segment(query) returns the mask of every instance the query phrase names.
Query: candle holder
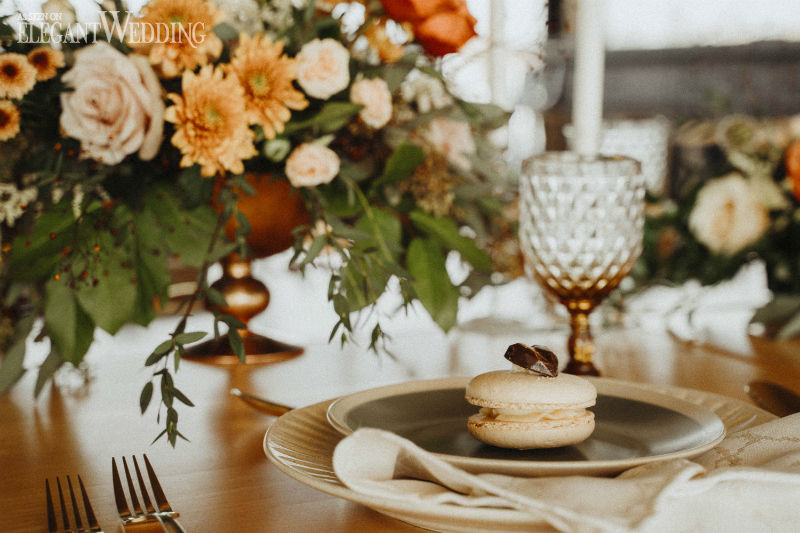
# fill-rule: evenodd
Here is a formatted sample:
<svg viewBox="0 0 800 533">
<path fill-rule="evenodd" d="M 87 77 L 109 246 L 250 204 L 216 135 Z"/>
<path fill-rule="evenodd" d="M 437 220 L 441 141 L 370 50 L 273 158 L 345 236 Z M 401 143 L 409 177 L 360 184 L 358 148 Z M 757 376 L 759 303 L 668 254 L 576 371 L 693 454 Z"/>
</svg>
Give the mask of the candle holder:
<svg viewBox="0 0 800 533">
<path fill-rule="evenodd" d="M 638 161 L 625 157 L 585 156 L 572 152 L 549 152 L 529 159 L 524 163 L 520 194 L 520 240 L 530 274 L 568 310 L 570 317 L 570 335 L 567 345 L 569 357 L 565 372 L 577 374 L 600 375 L 593 361 L 595 347 L 589 323 L 589 315 L 627 275 L 642 251 L 645 185 Z"/>
</svg>

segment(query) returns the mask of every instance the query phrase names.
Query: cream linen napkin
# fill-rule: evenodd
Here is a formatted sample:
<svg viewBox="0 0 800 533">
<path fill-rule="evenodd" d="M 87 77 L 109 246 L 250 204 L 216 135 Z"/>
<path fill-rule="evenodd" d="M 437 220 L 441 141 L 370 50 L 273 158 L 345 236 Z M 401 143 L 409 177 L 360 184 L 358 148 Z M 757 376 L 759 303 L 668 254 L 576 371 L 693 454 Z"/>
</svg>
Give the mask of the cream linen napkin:
<svg viewBox="0 0 800 533">
<path fill-rule="evenodd" d="M 800 413 L 729 435 L 718 447 L 691 461 L 683 459 L 646 464 L 626 471 L 614 478 L 575 476 L 529 478 L 492 474 L 470 474 L 449 464 L 393 433 L 371 428 L 360 429 L 340 442 L 334 451 L 333 464 L 336 474 L 347 487 L 360 493 L 413 503 L 446 503 L 465 506 L 510 508 L 523 511 L 561 531 L 635 531 L 639 532 L 712 531 L 793 531 L 800 527 Z"/>
</svg>

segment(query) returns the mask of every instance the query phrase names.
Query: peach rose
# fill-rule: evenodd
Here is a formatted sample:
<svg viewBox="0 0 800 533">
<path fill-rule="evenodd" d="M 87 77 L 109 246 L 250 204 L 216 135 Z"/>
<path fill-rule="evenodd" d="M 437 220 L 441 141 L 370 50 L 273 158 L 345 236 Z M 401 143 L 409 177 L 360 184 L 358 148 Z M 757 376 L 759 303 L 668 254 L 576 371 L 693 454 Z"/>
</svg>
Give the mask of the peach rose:
<svg viewBox="0 0 800 533">
<path fill-rule="evenodd" d="M 345 89 L 350 82 L 349 65 L 350 53 L 340 42 L 330 38 L 322 39 L 314 39 L 303 46 L 297 56 L 297 80 L 300 86 L 309 96 L 324 100 Z"/>
<path fill-rule="evenodd" d="M 324 146 L 311 143 L 304 143 L 295 148 L 286 160 L 285 172 L 290 183 L 295 187 L 311 187 L 330 182 L 339 172 L 340 160 L 337 154 L 332 150 Z"/>
<path fill-rule="evenodd" d="M 95 159 L 109 165 L 117 164 L 128 155 L 137 151 L 141 160 L 149 160 L 156 156 L 162 139 L 164 106 L 161 94 L 161 87 L 155 74 L 145 58 L 136 55 L 126 56 L 103 40 L 77 51 L 75 64 L 62 78 L 64 82 L 75 90 L 61 93 L 62 112 L 59 123 L 66 134 L 81 141 L 81 157 Z"/>
<path fill-rule="evenodd" d="M 444 117 L 437 117 L 429 122 L 426 128 L 422 131 L 422 135 L 435 149 L 443 154 L 450 163 L 465 170 L 469 170 L 472 166 L 468 157 L 476 152 L 476 147 L 470 127 L 467 123 Z"/>
<path fill-rule="evenodd" d="M 364 106 L 359 113 L 360 118 L 369 126 L 376 129 L 380 129 L 388 123 L 392 116 L 393 107 L 392 104 L 392 95 L 385 80 L 378 78 L 369 79 L 364 78 L 355 82 L 352 86 L 350 92 L 350 101 Z"/>
<path fill-rule="evenodd" d="M 738 173 L 732 173 L 707 183 L 700 191 L 688 220 L 690 229 L 697 239 L 715 253 L 733 255 L 759 239 L 767 230 L 769 223 L 769 216 L 767 211 L 758 200 L 747 180 Z"/>
</svg>

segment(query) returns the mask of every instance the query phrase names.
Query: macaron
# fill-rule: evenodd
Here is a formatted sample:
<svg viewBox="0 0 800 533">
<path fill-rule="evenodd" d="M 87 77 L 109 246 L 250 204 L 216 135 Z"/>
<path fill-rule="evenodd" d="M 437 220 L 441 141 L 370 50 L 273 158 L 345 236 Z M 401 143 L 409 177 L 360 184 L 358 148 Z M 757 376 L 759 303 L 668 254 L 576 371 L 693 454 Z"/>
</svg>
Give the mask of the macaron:
<svg viewBox="0 0 800 533">
<path fill-rule="evenodd" d="M 468 383 L 465 393 L 466 400 L 471 404 L 481 407 L 479 413 L 470 416 L 467 423 L 469 432 L 480 441 L 498 447 L 521 449 L 550 448 L 577 444 L 588 438 L 593 432 L 595 425 L 594 413 L 586 409 L 596 403 L 597 392 L 593 384 L 584 378 L 568 374 L 547 375 L 514 365 L 510 370 L 489 372 L 476 376 Z"/>
</svg>

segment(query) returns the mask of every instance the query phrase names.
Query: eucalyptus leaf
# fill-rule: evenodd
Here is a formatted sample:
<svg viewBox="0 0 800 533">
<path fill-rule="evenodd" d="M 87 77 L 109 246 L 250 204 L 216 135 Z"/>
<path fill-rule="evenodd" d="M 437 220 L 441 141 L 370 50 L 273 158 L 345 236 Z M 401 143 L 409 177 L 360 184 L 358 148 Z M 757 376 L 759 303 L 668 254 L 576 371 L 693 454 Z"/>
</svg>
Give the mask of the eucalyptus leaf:
<svg viewBox="0 0 800 533">
<path fill-rule="evenodd" d="M 446 270 L 444 257 L 442 248 L 432 239 L 418 237 L 412 240 L 409 246 L 407 258 L 408 268 L 413 277 L 412 285 L 418 298 L 433 319 L 444 331 L 448 331 L 456 324 L 459 294 L 457 289 L 452 283 Z"/>
<path fill-rule="evenodd" d="M 800 311 L 792 317 L 780 330 L 777 336 L 778 340 L 787 340 L 796 337 L 800 336 Z"/>
<path fill-rule="evenodd" d="M 237 329 L 233 328 L 230 328 L 227 333 L 228 340 L 230 348 L 237 357 L 242 363 L 246 363 L 246 355 L 242 339 Z"/>
<path fill-rule="evenodd" d="M 143 415 L 149 405 L 152 398 L 154 387 L 152 381 L 148 381 L 143 388 L 140 395 L 140 410 Z"/>
<path fill-rule="evenodd" d="M 188 332 L 179 334 L 174 337 L 174 342 L 180 344 L 190 344 L 198 341 L 205 337 L 207 333 L 200 331 L 195 332 Z"/>
</svg>

